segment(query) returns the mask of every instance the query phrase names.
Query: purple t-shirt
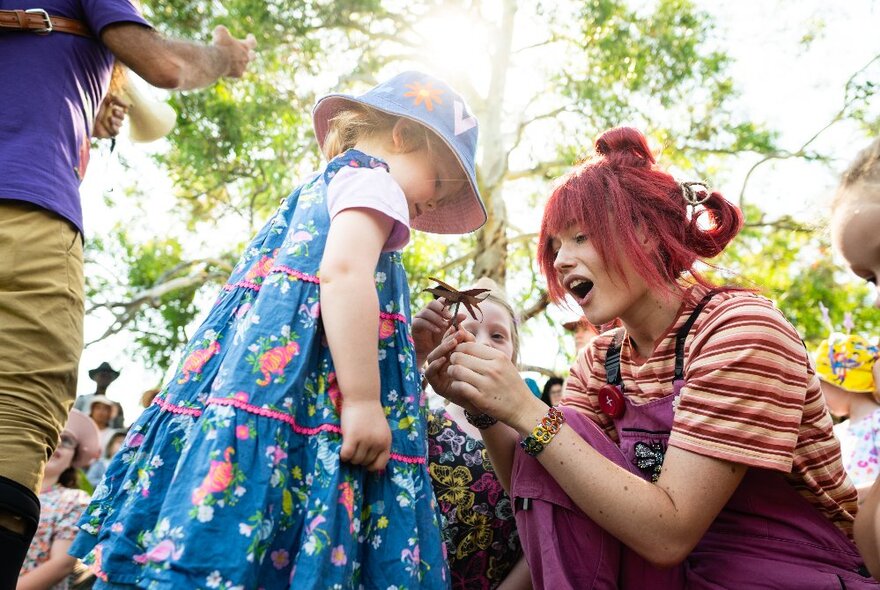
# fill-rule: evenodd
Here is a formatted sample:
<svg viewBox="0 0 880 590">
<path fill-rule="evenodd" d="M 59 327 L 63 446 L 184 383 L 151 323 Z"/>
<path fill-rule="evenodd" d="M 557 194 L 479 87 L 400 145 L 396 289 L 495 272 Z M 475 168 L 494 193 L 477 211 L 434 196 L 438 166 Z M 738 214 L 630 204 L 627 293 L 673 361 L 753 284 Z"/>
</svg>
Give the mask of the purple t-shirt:
<svg viewBox="0 0 880 590">
<path fill-rule="evenodd" d="M 111 51 L 97 39 L 62 33 L 45 35 L 23 32 L 0 32 L 0 181 L 0 198 L 26 201 L 52 211 L 67 219 L 81 231 L 83 227 L 79 188 L 88 160 L 89 141 L 95 116 L 108 86 L 114 60 Z M 0 0 L 0 10 L 43 8 L 50 14 L 84 21 L 96 36 L 111 23 L 132 22 L 149 26 L 129 0 Z"/>
</svg>

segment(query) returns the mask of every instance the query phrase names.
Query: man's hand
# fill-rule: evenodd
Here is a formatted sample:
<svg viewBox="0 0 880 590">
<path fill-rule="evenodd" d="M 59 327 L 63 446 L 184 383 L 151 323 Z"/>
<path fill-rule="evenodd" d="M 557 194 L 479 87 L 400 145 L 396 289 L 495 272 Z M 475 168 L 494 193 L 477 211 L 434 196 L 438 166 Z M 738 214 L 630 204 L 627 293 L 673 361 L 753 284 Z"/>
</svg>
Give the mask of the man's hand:
<svg viewBox="0 0 880 590">
<path fill-rule="evenodd" d="M 96 138 L 112 138 L 117 136 L 124 121 L 128 108 L 123 102 L 108 94 L 103 100 L 96 116 L 93 128 L 92 136 Z"/>
<path fill-rule="evenodd" d="M 228 68 L 223 76 L 237 78 L 242 76 L 247 66 L 255 57 L 256 38 L 250 33 L 244 40 L 240 40 L 233 37 L 225 26 L 219 25 L 214 29 L 213 36 L 213 45 L 224 52 L 228 59 Z"/>
</svg>

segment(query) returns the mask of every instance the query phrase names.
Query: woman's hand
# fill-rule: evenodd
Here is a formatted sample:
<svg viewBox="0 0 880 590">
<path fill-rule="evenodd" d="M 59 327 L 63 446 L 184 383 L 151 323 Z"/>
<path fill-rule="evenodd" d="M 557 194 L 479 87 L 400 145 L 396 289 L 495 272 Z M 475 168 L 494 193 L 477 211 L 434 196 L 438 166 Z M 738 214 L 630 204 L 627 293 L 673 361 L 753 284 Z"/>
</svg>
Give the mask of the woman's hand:
<svg viewBox="0 0 880 590">
<path fill-rule="evenodd" d="M 520 376 L 518 370 L 507 355 L 495 349 L 475 342 L 473 335 L 460 328 L 454 332 L 450 330 L 436 349 L 429 355 L 426 376 L 437 393 L 473 413 L 485 413 L 517 429 L 531 430 L 534 425 L 535 404 L 541 405 L 546 412 L 546 406 L 532 394 Z"/>
<path fill-rule="evenodd" d="M 392 437 L 382 405 L 377 401 L 354 401 L 344 400 L 341 409 L 342 446 L 340 454 L 341 460 L 352 464 L 366 467 L 368 471 L 376 471 L 384 469 L 390 457 L 390 452 Z"/>
<path fill-rule="evenodd" d="M 473 342 L 471 337 L 471 341 L 463 340 L 449 356 L 449 365 L 446 370 L 450 382 L 446 388 L 450 396 L 458 398 L 473 405 L 478 411 L 488 414 L 512 427 L 522 433 L 531 431 L 535 424 L 535 414 L 541 415 L 546 412 L 546 405 L 534 396 L 521 377 L 517 368 L 505 353 L 487 346 Z"/>
</svg>

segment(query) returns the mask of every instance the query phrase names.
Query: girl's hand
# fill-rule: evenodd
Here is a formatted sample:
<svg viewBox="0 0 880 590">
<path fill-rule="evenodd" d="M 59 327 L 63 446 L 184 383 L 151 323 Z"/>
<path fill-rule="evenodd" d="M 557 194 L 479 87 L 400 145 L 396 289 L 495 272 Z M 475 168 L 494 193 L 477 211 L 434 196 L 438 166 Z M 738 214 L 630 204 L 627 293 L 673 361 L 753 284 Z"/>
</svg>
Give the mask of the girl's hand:
<svg viewBox="0 0 880 590">
<path fill-rule="evenodd" d="M 529 432 L 535 426 L 534 415 L 546 412 L 546 405 L 532 394 L 509 357 L 503 352 L 475 342 L 472 337 L 461 341 L 448 356 L 447 366 L 443 367 L 438 363 L 436 370 L 445 372 L 445 377 L 439 380 L 444 387 L 444 396 L 466 407 L 470 405 L 478 411 L 489 415 L 522 432 Z M 445 349 L 446 341 L 437 349 Z"/>
<path fill-rule="evenodd" d="M 438 346 L 442 340 L 444 334 L 448 329 L 452 315 L 448 308 L 444 305 L 442 300 L 433 300 L 414 316 L 412 324 L 412 334 L 417 360 L 417 366 L 421 367 L 424 363 L 428 354 Z M 465 319 L 464 312 L 458 312 L 459 320 Z"/>
<path fill-rule="evenodd" d="M 427 357 L 428 365 L 426 369 L 425 376 L 435 392 L 452 402 L 458 404 L 472 413 L 480 413 L 470 401 L 458 395 L 456 391 L 451 389 L 453 380 L 448 371 L 450 365 L 449 358 L 459 344 L 463 342 L 475 342 L 474 336 L 461 327 L 455 328 L 450 327 L 441 341 Z"/>
<path fill-rule="evenodd" d="M 341 412 L 341 424 L 343 441 L 340 456 L 341 460 L 352 464 L 366 467 L 368 471 L 376 471 L 384 469 L 390 457 L 391 442 L 392 438 L 383 407 L 378 401 L 357 401 L 343 400 Z"/>
</svg>

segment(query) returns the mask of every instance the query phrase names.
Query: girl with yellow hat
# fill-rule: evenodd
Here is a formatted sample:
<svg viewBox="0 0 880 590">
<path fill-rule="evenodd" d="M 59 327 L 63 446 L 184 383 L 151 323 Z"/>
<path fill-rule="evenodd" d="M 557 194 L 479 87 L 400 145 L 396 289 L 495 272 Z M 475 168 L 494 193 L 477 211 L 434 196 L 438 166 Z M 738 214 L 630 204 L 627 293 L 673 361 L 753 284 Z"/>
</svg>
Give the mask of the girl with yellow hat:
<svg viewBox="0 0 880 590">
<path fill-rule="evenodd" d="M 860 336 L 834 333 L 820 344 L 815 355 L 816 369 L 829 410 L 834 416 L 848 418 L 834 427 L 834 431 L 841 444 L 841 451 L 844 467 L 862 496 L 880 473 L 878 450 L 880 446 L 880 392 L 877 387 L 880 365 L 876 362 L 880 353 L 877 346 Z"/>
</svg>

